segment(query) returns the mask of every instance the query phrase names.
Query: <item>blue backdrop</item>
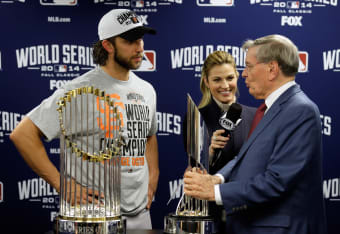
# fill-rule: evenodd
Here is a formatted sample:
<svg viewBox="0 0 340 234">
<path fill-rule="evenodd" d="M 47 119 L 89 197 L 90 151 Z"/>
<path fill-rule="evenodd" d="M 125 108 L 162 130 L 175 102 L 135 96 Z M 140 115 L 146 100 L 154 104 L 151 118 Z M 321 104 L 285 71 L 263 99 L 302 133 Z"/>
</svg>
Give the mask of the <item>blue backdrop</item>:
<svg viewBox="0 0 340 234">
<path fill-rule="evenodd" d="M 150 1 L 138 0 L 90 0 L 86 1 L 74 0 L 0 0 L 0 101 L 0 150 L 1 154 L 0 173 L 0 231 L 14 229 L 3 233 L 44 233 L 52 228 L 53 217 L 57 215 L 59 202 L 57 193 L 33 172 L 24 162 L 9 139 L 9 134 L 25 114 L 66 82 L 94 67 L 91 55 L 91 46 L 97 39 L 97 25 L 100 17 L 113 8 L 131 8 L 142 16 L 144 23 L 157 29 L 157 36 L 145 36 L 145 54 L 142 65 L 137 74 L 154 85 L 158 99 L 157 111 L 160 172 L 158 189 L 151 211 L 153 226 L 158 229 L 163 228 L 163 216 L 174 211 L 182 190 L 182 175 L 187 162 L 182 143 L 182 133 L 181 126 L 186 108 L 186 94 L 189 93 L 197 104 L 200 100 L 199 81 L 201 66 L 207 55 L 214 50 L 226 50 L 235 57 L 239 71 L 244 68 L 244 52 L 240 47 L 245 39 L 259 37 L 270 34 L 282 34 L 292 39 L 300 50 L 300 70 L 296 80 L 311 99 L 319 106 L 323 130 L 324 166 L 324 180 L 323 184 L 329 232 L 333 234 L 339 233 L 339 225 L 337 214 L 340 204 L 339 171 L 340 161 L 336 146 L 340 137 L 337 122 L 340 118 L 340 113 L 336 96 L 339 92 L 340 82 L 340 29 L 338 25 L 340 21 L 338 0 L 313 0 L 291 1 L 267 0 L 159 0 Z M 244 104 L 257 107 L 259 103 L 249 95 L 241 77 L 238 83 L 241 95 L 239 101 Z M 59 140 L 46 144 L 47 152 L 58 166 L 59 150 Z M 170 194 L 178 188 L 175 199 L 167 206 Z"/>
</svg>

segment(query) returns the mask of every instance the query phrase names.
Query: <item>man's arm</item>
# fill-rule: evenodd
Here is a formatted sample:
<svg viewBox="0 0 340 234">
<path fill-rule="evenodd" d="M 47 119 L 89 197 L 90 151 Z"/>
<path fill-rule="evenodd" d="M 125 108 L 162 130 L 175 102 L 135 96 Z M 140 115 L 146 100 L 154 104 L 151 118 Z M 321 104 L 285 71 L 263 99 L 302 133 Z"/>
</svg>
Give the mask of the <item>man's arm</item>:
<svg viewBox="0 0 340 234">
<path fill-rule="evenodd" d="M 148 164 L 149 176 L 148 197 L 147 209 L 149 209 L 151 206 L 152 201 L 157 188 L 159 176 L 158 149 L 158 145 L 156 135 L 153 135 L 147 138 L 146 149 L 145 156 L 146 154 L 146 159 Z"/>
<path fill-rule="evenodd" d="M 51 185 L 59 192 L 60 190 L 60 176 L 58 170 L 50 160 L 47 154 L 44 146 L 41 139 L 43 135 L 37 126 L 26 116 L 11 133 L 10 138 L 25 161 L 31 167 L 33 171 L 45 180 Z"/>
</svg>

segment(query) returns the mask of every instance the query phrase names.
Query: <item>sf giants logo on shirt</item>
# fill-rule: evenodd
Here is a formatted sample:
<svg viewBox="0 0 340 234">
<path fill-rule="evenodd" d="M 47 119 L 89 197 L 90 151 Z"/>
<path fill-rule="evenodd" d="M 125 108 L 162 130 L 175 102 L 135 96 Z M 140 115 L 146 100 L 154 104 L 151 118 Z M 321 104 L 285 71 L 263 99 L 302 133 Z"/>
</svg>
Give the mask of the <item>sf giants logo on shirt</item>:
<svg viewBox="0 0 340 234">
<path fill-rule="evenodd" d="M 106 102 L 101 101 L 100 97 L 97 97 L 96 102 L 97 111 L 101 112 L 100 113 L 100 117 L 97 117 L 97 123 L 100 129 L 104 130 L 105 132 L 105 136 L 108 138 L 112 138 L 112 131 L 115 130 L 119 130 L 117 125 L 114 125 L 119 118 L 121 122 L 121 126 L 124 127 L 123 115 L 122 112 L 126 110 L 122 101 L 120 101 L 120 96 L 117 94 L 109 94 L 106 96 L 108 96 L 115 101 L 114 103 L 114 107 L 117 107 L 118 111 L 118 116 L 115 115 L 114 110 L 111 109 L 113 108 L 109 108 L 109 104 Z"/>
<path fill-rule="evenodd" d="M 138 69 L 134 70 L 135 71 L 154 71 L 156 70 L 156 52 L 152 50 L 145 50 L 144 53 L 143 59 L 141 65 Z"/>
<path fill-rule="evenodd" d="M 308 61 L 309 57 L 307 52 L 303 51 L 299 51 L 299 65 L 298 72 L 303 73 L 308 71 Z"/>
</svg>

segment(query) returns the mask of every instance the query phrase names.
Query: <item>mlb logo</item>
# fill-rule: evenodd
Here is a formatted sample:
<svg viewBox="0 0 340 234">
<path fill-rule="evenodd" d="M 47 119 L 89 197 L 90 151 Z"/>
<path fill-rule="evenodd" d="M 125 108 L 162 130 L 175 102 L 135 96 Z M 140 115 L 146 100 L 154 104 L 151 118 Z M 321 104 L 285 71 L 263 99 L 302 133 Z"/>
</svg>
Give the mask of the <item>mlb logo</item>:
<svg viewBox="0 0 340 234">
<path fill-rule="evenodd" d="M 235 5 L 234 4 L 234 0 L 197 0 L 197 5 L 200 6 L 223 6 L 227 7 Z"/>
<path fill-rule="evenodd" d="M 152 50 L 145 50 L 141 65 L 137 70 L 133 70 L 136 71 L 155 71 L 156 67 L 156 52 Z"/>
<path fill-rule="evenodd" d="M 0 182 L 0 202 L 3 202 L 3 184 L 4 183 Z"/>
<path fill-rule="evenodd" d="M 54 72 L 67 72 L 67 65 L 54 65 Z"/>
<path fill-rule="evenodd" d="M 144 7 L 144 0 L 132 0 L 131 2 L 131 6 L 136 8 L 140 8 Z"/>
<path fill-rule="evenodd" d="M 298 72 L 303 73 L 303 72 L 307 72 L 308 70 L 308 57 L 309 57 L 307 52 L 303 51 L 299 51 L 299 65 Z"/>
<path fill-rule="evenodd" d="M 294 9 L 299 9 L 299 4 L 300 6 L 299 1 L 288 1 L 287 4 L 287 8 Z"/>
</svg>

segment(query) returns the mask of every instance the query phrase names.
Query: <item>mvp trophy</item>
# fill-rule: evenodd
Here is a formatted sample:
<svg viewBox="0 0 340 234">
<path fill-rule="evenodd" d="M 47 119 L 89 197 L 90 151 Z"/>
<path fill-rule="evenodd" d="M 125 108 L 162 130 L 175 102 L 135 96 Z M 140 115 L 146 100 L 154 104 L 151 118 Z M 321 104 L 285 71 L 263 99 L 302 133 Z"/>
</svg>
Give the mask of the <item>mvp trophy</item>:
<svg viewBox="0 0 340 234">
<path fill-rule="evenodd" d="M 164 218 L 164 233 L 191 234 L 209 234 L 216 233 L 214 226 L 213 218 L 209 214 L 208 205 L 208 201 L 192 198 L 183 193 L 176 210 L 175 214 L 170 214 Z M 207 142 L 208 138 L 208 134 L 203 121 L 201 121 L 201 117 L 197 107 L 189 95 L 188 96 L 187 119 L 187 143 L 188 165 L 189 168 L 194 167 L 198 168 L 202 171 L 208 172 L 209 166 L 208 149 L 209 143 Z"/>
<path fill-rule="evenodd" d="M 104 91 L 90 87 L 84 87 L 69 91 L 65 95 L 58 103 L 58 108 L 61 132 L 60 143 L 60 201 L 59 214 L 55 221 L 55 233 L 62 234 L 78 234 L 82 233 L 97 234 L 102 234 L 125 233 L 125 222 L 122 220 L 120 212 L 121 150 L 123 139 L 121 136 L 121 124 L 122 114 L 114 107 L 114 103 Z"/>
</svg>

